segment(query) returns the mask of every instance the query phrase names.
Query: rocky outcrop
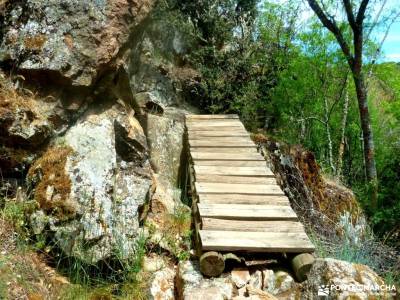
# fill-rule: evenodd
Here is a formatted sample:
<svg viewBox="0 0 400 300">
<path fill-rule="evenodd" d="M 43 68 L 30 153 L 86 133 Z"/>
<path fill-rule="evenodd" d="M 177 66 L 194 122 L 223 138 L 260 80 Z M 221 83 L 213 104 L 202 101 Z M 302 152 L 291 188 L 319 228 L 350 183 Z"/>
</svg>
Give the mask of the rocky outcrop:
<svg viewBox="0 0 400 300">
<path fill-rule="evenodd" d="M 175 227 L 174 214 L 190 215 L 190 210 L 181 204 L 180 181 L 183 174 L 184 116 L 190 108 L 185 101 L 187 86 L 195 84 L 199 75 L 187 65 L 184 56 L 189 47 L 179 29 L 170 25 L 168 12 L 153 11 L 154 0 L 50 1 L 27 0 L 23 1 L 9 1 L 1 10 L 5 12 L 0 18 L 2 29 L 0 35 L 0 63 L 5 69 L 12 68 L 18 75 L 7 83 L 13 97 L 0 95 L 0 140 L 4 146 L 0 150 L 1 172 L 9 171 L 7 175 L 24 177 L 28 169 L 28 181 L 39 209 L 29 217 L 34 234 L 43 235 L 55 242 L 65 255 L 76 257 L 90 264 L 109 258 L 117 253 L 123 257 L 133 254 L 136 239 L 141 232 L 140 225 L 150 223 L 155 224 L 155 235 L 163 236 L 164 232 L 156 230 Z M 172 230 L 171 240 L 162 247 L 179 256 L 181 248 L 188 252 L 189 243 Z M 183 228 L 189 227 L 190 223 L 185 216 Z"/>
<path fill-rule="evenodd" d="M 57 145 L 50 147 L 29 171 L 29 179 L 35 187 L 35 199 L 39 202 L 40 208 L 48 217 L 48 225 L 57 245 L 68 255 L 72 255 L 90 263 L 96 262 L 118 253 L 124 257 L 133 253 L 135 241 L 139 233 L 140 210 L 146 201 L 151 182 L 151 170 L 147 157 L 147 145 L 143 131 L 133 116 L 118 104 L 111 107 L 102 107 L 90 110 L 59 140 Z"/>
<path fill-rule="evenodd" d="M 175 284 L 174 286 L 175 274 L 176 272 L 174 267 L 169 266 L 154 272 L 150 281 L 150 290 L 148 299 L 153 300 L 175 300 Z"/>
<path fill-rule="evenodd" d="M 25 89 L 18 88 L 23 79 L 19 76 L 13 81 L 0 71 L 0 142 L 2 146 L 0 149 L 0 161 L 2 172 L 2 176 L 7 178 L 19 173 L 24 173 L 25 168 L 32 162 L 35 157 L 36 152 L 52 135 L 65 129 L 68 118 L 66 111 L 61 108 L 60 103 L 55 98 L 49 97 L 44 98 Z"/>
<path fill-rule="evenodd" d="M 9 1 L 2 26 L 4 30 L 3 39 L 0 49 L 0 60 L 18 62 L 20 72 L 33 72 L 50 75 L 52 80 L 64 81 L 68 84 L 83 86 L 90 86 L 108 68 L 117 63 L 116 59 L 120 56 L 137 27 L 145 19 L 152 7 L 153 1 L 149 0 L 133 1 L 122 0 L 88 1 L 44 1 L 31 0 L 27 1 Z"/>
<path fill-rule="evenodd" d="M 307 280 L 302 283 L 297 283 L 288 271 L 281 268 L 269 268 L 273 265 L 263 265 L 247 267 L 234 268 L 231 272 L 225 273 L 219 278 L 205 278 L 201 275 L 197 262 L 181 262 L 178 267 L 177 284 L 179 299 L 232 299 L 236 300 L 251 299 L 290 300 L 337 299 L 394 299 L 395 293 L 395 286 L 385 285 L 384 281 L 366 265 L 353 264 L 348 262 L 328 258 L 326 259 L 317 259 L 310 271 Z M 377 289 L 370 291 L 369 288 Z"/>
<path fill-rule="evenodd" d="M 229 275 L 224 275 L 218 278 L 206 279 L 200 272 L 198 262 L 190 261 L 184 261 L 179 263 L 178 267 L 177 282 L 177 286 L 179 299 L 186 300 L 196 300 L 213 299 L 217 300 L 232 299 L 234 292 L 234 288 L 232 280 Z"/>
<path fill-rule="evenodd" d="M 327 258 L 329 259 L 317 259 L 310 271 L 305 287 L 305 291 L 302 297 L 306 299 L 316 299 L 319 297 L 324 297 L 328 299 L 358 299 L 362 300 L 373 299 L 394 299 L 395 295 L 395 287 L 390 285 L 386 285 L 382 279 L 376 273 L 366 266 Z"/>
<path fill-rule="evenodd" d="M 160 174 L 163 178 L 173 186 L 177 186 L 179 180 L 181 164 L 184 157 L 183 149 L 184 145 L 184 113 L 181 111 L 179 116 L 169 115 L 159 116 L 151 114 L 147 115 L 146 132 L 149 143 L 150 159 L 152 166 L 156 173 Z"/>
<path fill-rule="evenodd" d="M 187 78 L 192 78 L 195 72 L 185 72 L 186 69 L 183 58 L 189 47 L 188 42 L 182 34 L 179 28 L 172 26 L 170 21 L 171 15 L 162 11 L 158 11 L 158 15 L 154 15 L 144 27 L 141 35 L 137 36 L 131 50 L 130 54 L 126 59 L 127 72 L 136 104 L 136 110 L 146 111 L 152 113 L 162 113 L 163 108 L 168 107 L 178 106 L 185 107 L 185 102 L 182 94 L 183 84 Z"/>
</svg>

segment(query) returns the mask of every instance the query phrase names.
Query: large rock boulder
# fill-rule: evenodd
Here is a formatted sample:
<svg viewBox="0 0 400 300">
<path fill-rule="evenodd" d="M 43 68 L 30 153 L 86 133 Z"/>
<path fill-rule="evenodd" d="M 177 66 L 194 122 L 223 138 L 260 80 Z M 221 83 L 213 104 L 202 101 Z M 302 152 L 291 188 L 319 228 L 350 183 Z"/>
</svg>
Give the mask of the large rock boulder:
<svg viewBox="0 0 400 300">
<path fill-rule="evenodd" d="M 122 55 L 130 38 L 134 33 L 137 27 L 146 17 L 153 6 L 153 0 L 101 0 L 75 1 L 77 0 L 55 1 L 26 0 L 28 1 L 9 1 L 2 26 L 4 34 L 2 43 L 0 47 L 0 60 L 19 62 L 19 71 L 33 72 L 51 75 L 49 78 L 70 84 L 82 86 L 90 86 L 101 73 L 115 62 L 116 58 Z"/>
<path fill-rule="evenodd" d="M 115 254 L 126 256 L 133 253 L 135 241 L 139 233 L 140 209 L 146 201 L 151 181 L 151 170 L 147 157 L 147 145 L 143 130 L 133 116 L 125 111 L 119 104 L 112 107 L 102 107 L 88 111 L 77 123 L 68 130 L 64 137 L 59 140 L 57 145 L 50 147 L 38 161 L 29 169 L 29 179 L 35 186 L 35 198 L 38 202 L 41 210 L 48 216 L 48 222 L 57 245 L 68 255 L 74 256 L 91 263 L 107 258 Z"/>
<path fill-rule="evenodd" d="M 176 270 L 173 266 L 170 266 L 156 271 L 152 275 L 150 281 L 149 295 L 148 300 L 175 300 L 175 284 L 174 286 Z"/>
<path fill-rule="evenodd" d="M 156 14 L 152 15 L 146 23 L 140 35 L 136 39 L 127 60 L 129 79 L 136 102 L 143 109 L 154 113 L 155 108 L 158 111 L 164 107 L 173 106 L 184 103 L 181 91 L 184 74 L 192 75 L 183 71 L 185 70 L 183 58 L 189 49 L 188 38 L 183 36 L 180 29 L 168 21 L 175 17 L 162 10 L 158 10 Z"/>
<path fill-rule="evenodd" d="M 198 262 L 192 261 L 181 261 L 178 266 L 177 283 L 178 295 L 179 299 L 186 300 L 197 300 L 212 299 L 219 300 L 232 299 L 234 295 L 234 284 L 228 273 L 218 278 L 204 278 L 200 271 Z"/>
<path fill-rule="evenodd" d="M 26 166 L 30 164 L 35 155 L 35 151 L 43 145 L 52 135 L 65 129 L 69 117 L 66 111 L 58 100 L 53 97 L 43 97 L 25 89 L 19 88 L 23 78 L 16 78 L 13 80 L 0 71 L 0 143 L 2 146 L 0 150 L 0 163 L 3 177 L 11 177 L 23 173 Z"/>
<path fill-rule="evenodd" d="M 155 172 L 163 176 L 163 178 L 173 186 L 176 187 L 180 179 L 180 170 L 184 156 L 183 150 L 184 146 L 184 114 L 182 111 L 181 114 L 177 116 L 173 115 L 168 115 L 161 116 L 150 114 L 147 115 L 146 131 L 149 144 L 150 157 L 151 164 Z"/>
<path fill-rule="evenodd" d="M 386 285 L 384 281 L 373 271 L 369 267 L 364 265 L 356 264 L 329 258 L 325 259 L 317 259 L 309 273 L 304 292 L 301 298 L 308 299 L 317 299 L 322 296 L 329 299 L 357 299 L 361 300 L 376 299 L 394 299 L 395 294 L 395 290 L 394 286 Z"/>
</svg>

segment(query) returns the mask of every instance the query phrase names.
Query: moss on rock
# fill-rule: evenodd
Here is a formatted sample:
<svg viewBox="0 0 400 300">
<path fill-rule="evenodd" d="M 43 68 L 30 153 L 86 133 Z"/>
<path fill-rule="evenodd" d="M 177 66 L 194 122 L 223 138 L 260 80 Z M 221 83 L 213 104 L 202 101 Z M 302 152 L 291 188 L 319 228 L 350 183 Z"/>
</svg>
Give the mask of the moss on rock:
<svg viewBox="0 0 400 300">
<path fill-rule="evenodd" d="M 65 146 L 55 146 L 48 149 L 41 158 L 36 161 L 30 169 L 28 173 L 28 177 L 32 182 L 36 183 L 34 198 L 39 204 L 41 209 L 58 215 L 58 216 L 75 214 L 74 208 L 67 202 L 71 189 L 71 181 L 65 170 L 65 166 L 68 157 L 73 151 L 71 147 Z"/>
</svg>

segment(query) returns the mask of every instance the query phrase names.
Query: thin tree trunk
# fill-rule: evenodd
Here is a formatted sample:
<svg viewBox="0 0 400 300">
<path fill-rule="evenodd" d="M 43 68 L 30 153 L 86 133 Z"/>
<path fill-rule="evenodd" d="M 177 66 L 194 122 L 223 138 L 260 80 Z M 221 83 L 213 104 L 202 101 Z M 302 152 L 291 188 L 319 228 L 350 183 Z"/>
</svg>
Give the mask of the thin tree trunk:
<svg viewBox="0 0 400 300">
<path fill-rule="evenodd" d="M 342 0 L 349 24 L 353 33 L 353 49 L 348 43 L 345 38 L 344 32 L 338 25 L 335 19 L 325 11 L 316 0 L 307 0 L 310 6 L 316 14 L 324 26 L 334 34 L 352 72 L 355 84 L 359 109 L 361 125 L 363 136 L 364 153 L 366 176 L 371 188 L 371 205 L 373 209 L 377 206 L 378 186 L 377 174 L 374 155 L 374 144 L 367 98 L 367 89 L 362 71 L 363 62 L 362 58 L 364 41 L 363 36 L 365 13 L 370 0 L 361 0 L 357 13 L 355 14 L 353 8 L 353 1 L 349 0 Z"/>
<path fill-rule="evenodd" d="M 357 95 L 358 103 L 360 115 L 360 120 L 363 136 L 364 156 L 365 164 L 366 176 L 371 188 L 371 204 L 372 208 L 375 208 L 377 204 L 378 189 L 377 174 L 375 160 L 375 147 L 374 143 L 372 130 L 371 125 L 371 120 L 368 106 L 367 89 L 365 83 L 363 74 L 360 71 L 357 75 L 354 71 L 353 74 Z"/>
<path fill-rule="evenodd" d="M 329 123 L 329 113 L 327 100 L 325 94 L 324 96 L 324 101 L 325 121 L 325 126 L 328 142 L 328 157 L 330 168 L 332 169 L 333 175 L 335 172 L 335 167 L 333 161 L 333 148 L 331 135 Z"/>
<path fill-rule="evenodd" d="M 346 82 L 345 92 L 345 96 L 344 100 L 342 117 L 341 126 L 341 136 L 338 154 L 337 169 L 337 173 L 336 173 L 338 177 L 342 177 L 343 173 L 343 160 L 345 144 L 345 137 L 347 122 L 348 110 L 349 104 L 349 100 L 348 85 Z"/>
</svg>

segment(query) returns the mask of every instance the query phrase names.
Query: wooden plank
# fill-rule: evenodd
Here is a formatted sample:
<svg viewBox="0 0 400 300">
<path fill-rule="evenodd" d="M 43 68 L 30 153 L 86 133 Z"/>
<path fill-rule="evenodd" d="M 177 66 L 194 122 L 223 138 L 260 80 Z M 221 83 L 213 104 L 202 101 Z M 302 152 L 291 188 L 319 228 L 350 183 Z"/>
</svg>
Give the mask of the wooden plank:
<svg viewBox="0 0 400 300">
<path fill-rule="evenodd" d="M 225 148 L 219 147 L 221 148 L 211 147 L 202 147 L 200 148 L 194 148 L 190 149 L 192 153 L 193 152 L 198 152 L 200 151 L 204 153 L 204 152 L 221 153 L 258 153 L 257 150 L 257 148 L 253 147 L 245 147 Z"/>
<path fill-rule="evenodd" d="M 225 126 L 214 126 L 210 127 L 198 125 L 194 126 L 188 127 L 188 131 L 189 133 L 199 131 L 217 131 L 221 132 L 224 131 L 233 132 L 237 131 L 239 132 L 246 133 L 247 132 L 244 127 L 243 125 Z"/>
<path fill-rule="evenodd" d="M 202 249 L 206 251 L 238 251 L 261 252 L 282 252 L 291 253 L 312 252 L 314 251 L 314 247 L 305 233 L 282 233 L 260 232 L 215 231 L 200 230 L 200 234 L 202 245 Z"/>
<path fill-rule="evenodd" d="M 209 115 L 212 116 L 207 118 L 205 117 L 198 118 L 194 117 L 194 118 L 192 117 L 186 118 L 185 122 L 198 122 L 217 121 L 228 121 L 232 120 L 236 121 L 241 122 L 239 118 L 234 116 L 220 115 Z"/>
<path fill-rule="evenodd" d="M 266 177 L 262 177 L 240 176 L 218 175 L 210 174 L 198 174 L 196 177 L 196 181 L 201 182 L 227 183 L 231 183 L 252 184 L 265 184 L 269 185 L 273 184 L 277 184 L 276 179 L 272 177 L 268 178 Z"/>
<path fill-rule="evenodd" d="M 208 204 L 198 203 L 198 207 L 201 218 L 205 217 L 225 219 L 252 220 L 291 220 L 296 221 L 297 217 L 296 215 L 290 206 L 261 205 L 232 204 Z"/>
<path fill-rule="evenodd" d="M 212 153 L 208 152 L 201 152 L 201 149 L 199 149 L 199 152 L 193 151 L 191 152 L 191 156 L 194 161 L 207 160 L 231 161 L 261 161 L 265 162 L 265 160 L 260 153 L 255 153 L 220 153 L 216 152 Z"/>
<path fill-rule="evenodd" d="M 263 232 L 273 232 L 300 233 L 304 232 L 304 226 L 300 222 L 292 221 L 252 221 L 234 220 L 230 220 L 210 218 L 202 218 L 202 230 L 234 231 L 238 231 Z"/>
<path fill-rule="evenodd" d="M 195 127 L 202 127 L 206 128 L 211 127 L 237 127 L 244 128 L 244 125 L 238 120 L 224 120 L 222 121 L 216 121 L 196 122 L 186 122 L 186 127 L 189 129 L 191 129 Z"/>
<path fill-rule="evenodd" d="M 246 137 L 250 138 L 250 137 L 249 133 L 244 130 L 237 130 L 239 131 L 234 130 L 228 131 L 229 130 L 223 131 L 208 131 L 210 130 L 203 131 L 199 130 L 193 131 L 188 130 L 189 136 L 189 137 L 194 139 L 198 138 L 209 137 Z"/>
<path fill-rule="evenodd" d="M 191 120 L 212 119 L 239 119 L 239 116 L 236 114 L 223 114 L 205 115 L 196 115 L 190 114 L 185 116 L 187 120 Z"/>
<path fill-rule="evenodd" d="M 266 167 L 236 167 L 214 166 L 198 166 L 194 166 L 195 171 L 195 175 L 200 174 L 211 174 L 220 175 L 241 176 L 245 176 L 266 177 L 275 177 L 271 170 Z"/>
<path fill-rule="evenodd" d="M 253 142 L 249 140 L 245 141 L 237 141 L 233 140 L 229 141 L 221 141 L 215 140 L 217 141 L 201 140 L 189 140 L 189 144 L 191 148 L 200 147 L 209 147 L 226 148 L 249 147 L 256 148 L 256 146 Z"/>
<path fill-rule="evenodd" d="M 260 195 L 285 195 L 281 189 L 278 185 L 240 184 L 213 183 L 195 182 L 196 192 L 199 194 L 224 194 L 228 193 L 237 194 L 249 195 L 253 194 Z"/>
<path fill-rule="evenodd" d="M 194 141 L 198 141 L 223 142 L 252 142 L 252 140 L 248 137 L 228 137 L 224 136 L 216 137 L 197 137 L 193 138 L 192 136 L 189 136 L 189 142 Z"/>
<path fill-rule="evenodd" d="M 185 124 L 190 126 L 194 125 L 198 125 L 217 124 L 226 124 L 224 125 L 219 125 L 222 126 L 228 126 L 231 124 L 238 124 L 243 125 L 243 123 L 238 119 L 198 119 L 196 120 L 186 120 Z"/>
<path fill-rule="evenodd" d="M 196 161 L 195 159 L 194 164 L 200 166 L 222 166 L 243 167 L 266 167 L 266 162 L 264 161 L 242 161 L 234 160 L 230 161 L 226 160 L 202 160 Z"/>
<path fill-rule="evenodd" d="M 207 204 L 240 204 L 263 205 L 286 206 L 290 206 L 289 199 L 285 196 L 280 196 L 258 195 L 252 195 L 230 194 L 199 194 L 198 197 L 200 203 Z"/>
</svg>

